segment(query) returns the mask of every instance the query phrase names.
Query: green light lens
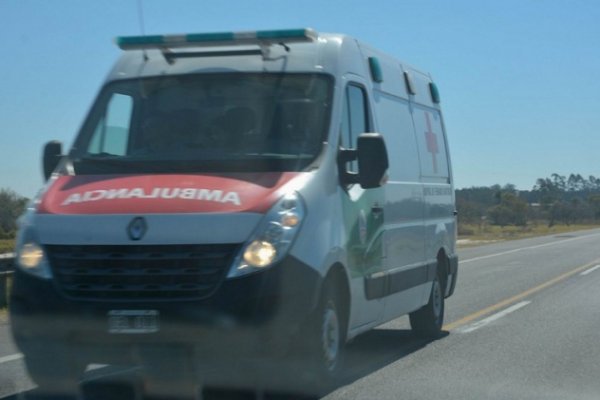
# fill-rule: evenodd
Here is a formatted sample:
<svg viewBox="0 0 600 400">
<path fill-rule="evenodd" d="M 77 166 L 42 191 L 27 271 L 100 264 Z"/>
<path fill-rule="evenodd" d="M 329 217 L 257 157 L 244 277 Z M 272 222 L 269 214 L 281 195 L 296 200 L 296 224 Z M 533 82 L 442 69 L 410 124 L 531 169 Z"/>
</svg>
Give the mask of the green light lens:
<svg viewBox="0 0 600 400">
<path fill-rule="evenodd" d="M 439 91 L 436 84 L 432 82 L 429 84 L 431 96 L 433 103 L 437 104 L 440 103 L 440 96 Z"/>
<path fill-rule="evenodd" d="M 381 83 L 383 80 L 383 75 L 379 60 L 375 57 L 369 57 L 368 59 L 371 75 L 373 81 L 377 83 Z"/>
</svg>

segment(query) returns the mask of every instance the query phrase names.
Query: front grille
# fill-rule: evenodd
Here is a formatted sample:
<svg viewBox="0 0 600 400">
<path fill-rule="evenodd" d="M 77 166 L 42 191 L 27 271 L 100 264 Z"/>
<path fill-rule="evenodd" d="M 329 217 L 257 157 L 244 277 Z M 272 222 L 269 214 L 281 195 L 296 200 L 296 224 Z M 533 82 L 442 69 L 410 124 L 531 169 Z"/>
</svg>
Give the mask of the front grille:
<svg viewBox="0 0 600 400">
<path fill-rule="evenodd" d="M 224 279 L 229 267 L 239 248 L 238 244 L 216 245 L 158 245 L 154 246 L 134 245 L 92 245 L 88 246 L 54 245 L 46 246 L 52 270 L 58 286 L 68 298 L 92 300 L 131 301 L 200 299 L 210 296 Z"/>
</svg>

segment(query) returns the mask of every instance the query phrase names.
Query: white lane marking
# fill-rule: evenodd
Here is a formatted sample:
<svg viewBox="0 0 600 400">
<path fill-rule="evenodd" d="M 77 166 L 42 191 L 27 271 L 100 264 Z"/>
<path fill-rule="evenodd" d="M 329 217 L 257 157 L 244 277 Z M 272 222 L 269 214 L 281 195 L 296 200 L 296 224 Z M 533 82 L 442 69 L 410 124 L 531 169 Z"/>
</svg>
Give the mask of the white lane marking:
<svg viewBox="0 0 600 400">
<path fill-rule="evenodd" d="M 476 261 L 480 260 L 514 253 L 522 251 L 540 248 L 554 245 L 573 241 L 586 238 L 590 238 L 596 236 L 600 236 L 600 234 L 594 234 L 590 235 L 580 236 L 579 237 L 562 240 L 533 246 L 524 247 L 493 254 L 477 257 L 472 258 L 464 260 L 460 260 L 460 264 Z"/>
<path fill-rule="evenodd" d="M 108 366 L 108 364 L 90 364 L 86 367 L 85 372 L 87 372 L 99 369 L 104 368 Z"/>
<path fill-rule="evenodd" d="M 19 353 L 11 355 L 0 357 L 0 364 L 18 360 L 23 358 L 23 354 Z"/>
<path fill-rule="evenodd" d="M 581 276 L 584 276 L 590 273 L 595 271 L 596 270 L 600 269 L 600 265 L 595 265 L 595 266 L 580 273 Z"/>
<path fill-rule="evenodd" d="M 482 327 L 503 317 L 531 303 L 531 301 L 522 301 L 511 306 L 503 310 L 484 319 L 469 325 L 463 328 L 456 330 L 461 333 L 467 333 L 472 332 Z"/>
</svg>

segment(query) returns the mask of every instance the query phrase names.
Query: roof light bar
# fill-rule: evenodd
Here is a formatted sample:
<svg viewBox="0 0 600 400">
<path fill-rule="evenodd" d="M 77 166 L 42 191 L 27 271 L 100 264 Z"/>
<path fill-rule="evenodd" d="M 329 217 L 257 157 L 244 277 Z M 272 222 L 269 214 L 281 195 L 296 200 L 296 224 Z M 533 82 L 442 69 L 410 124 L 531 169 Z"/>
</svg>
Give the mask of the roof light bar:
<svg viewBox="0 0 600 400">
<path fill-rule="evenodd" d="M 202 33 L 173 35 L 128 36 L 115 38 L 115 42 L 123 50 L 160 48 L 194 47 L 215 46 L 248 45 L 265 45 L 284 42 L 286 43 L 295 42 L 306 42 L 315 41 L 318 35 L 315 31 L 309 28 L 303 29 L 273 30 L 238 32 Z"/>
</svg>

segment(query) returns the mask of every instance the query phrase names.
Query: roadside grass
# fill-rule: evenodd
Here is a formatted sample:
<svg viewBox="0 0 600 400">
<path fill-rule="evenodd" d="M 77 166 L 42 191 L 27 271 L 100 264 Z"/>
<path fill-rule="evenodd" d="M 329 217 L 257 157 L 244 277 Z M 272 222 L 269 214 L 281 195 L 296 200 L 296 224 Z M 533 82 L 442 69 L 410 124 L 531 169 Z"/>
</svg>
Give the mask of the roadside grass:
<svg viewBox="0 0 600 400">
<path fill-rule="evenodd" d="M 7 276 L 5 282 L 0 281 L 0 284 L 4 284 L 7 285 L 3 294 L 0 288 L 0 292 L 7 297 L 5 299 L 1 299 L 0 304 L 1 304 L 0 309 L 0 323 L 8 321 L 8 303 L 12 286 L 12 276 Z"/>
<path fill-rule="evenodd" d="M 15 240 L 13 239 L 0 239 L 0 254 L 9 253 L 14 252 Z M 8 299 L 1 299 L 0 302 L 0 323 L 8 321 L 8 308 L 2 305 L 7 304 Z M 4 288 L 0 288 L 0 293 L 5 294 L 6 294 L 7 298 L 10 292 L 12 284 L 12 278 L 10 277 L 0 278 L 0 284 L 4 285 L 4 282 L 2 282 L 2 279 L 6 279 L 6 291 L 2 293 Z"/>
<path fill-rule="evenodd" d="M 5 285 L 5 287 L 0 288 L 0 294 L 7 297 L 0 300 L 0 323 L 6 320 L 6 316 L 8 308 L 8 303 L 10 295 L 12 288 L 12 276 L 9 275 L 8 277 L 0 278 L 0 285 Z"/>
<path fill-rule="evenodd" d="M 458 239 L 462 242 L 458 243 L 461 247 L 479 245 L 497 241 L 514 240 L 556 234 L 563 234 L 588 229 L 599 228 L 600 224 L 582 224 L 560 225 L 555 225 L 551 227 L 544 223 L 538 222 L 521 227 L 517 226 L 507 226 L 503 227 L 486 224 L 480 226 L 476 224 L 460 224 Z"/>
<path fill-rule="evenodd" d="M 9 253 L 14 252 L 15 244 L 15 239 L 0 239 L 0 254 Z"/>
</svg>

